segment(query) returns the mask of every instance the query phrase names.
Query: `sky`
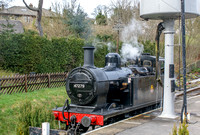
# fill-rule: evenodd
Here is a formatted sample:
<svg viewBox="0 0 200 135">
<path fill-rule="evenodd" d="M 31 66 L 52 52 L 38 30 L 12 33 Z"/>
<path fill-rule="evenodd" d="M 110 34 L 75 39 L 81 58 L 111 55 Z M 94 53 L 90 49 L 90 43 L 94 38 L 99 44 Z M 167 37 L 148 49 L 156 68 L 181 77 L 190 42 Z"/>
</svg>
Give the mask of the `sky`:
<svg viewBox="0 0 200 135">
<path fill-rule="evenodd" d="M 111 1 L 116 1 L 114 0 L 77 0 L 78 4 L 79 2 L 81 6 L 88 15 L 90 17 L 95 17 L 91 14 L 93 13 L 95 8 L 99 5 L 104 5 L 109 6 L 111 3 Z M 53 5 L 51 4 L 57 2 L 62 4 L 63 3 L 70 1 L 72 0 L 43 0 L 43 8 L 48 9 Z M 10 6 L 24 6 L 24 4 L 22 0 L 12 0 L 12 3 L 11 1 Z M 33 4 L 33 6 L 37 7 L 38 5 L 38 1 L 40 0 L 25 0 L 28 5 L 31 3 Z M 198 1 L 198 5 L 200 5 L 200 0 L 196 0 Z M 136 0 L 134 1 L 138 1 L 140 0 Z"/>
<path fill-rule="evenodd" d="M 94 8 L 95 8 L 99 5 L 105 5 L 109 6 L 111 2 L 109 1 L 111 0 L 77 0 L 78 2 L 78 4 L 79 2 L 81 6 L 88 15 L 88 16 L 93 17 L 92 14 L 93 10 L 94 12 Z M 62 3 L 67 1 L 71 1 L 69 0 L 43 0 L 43 8 L 48 9 L 51 7 L 52 3 L 58 2 Z M 24 6 L 24 4 L 22 0 L 13 0 L 10 4 L 10 6 Z M 38 5 L 38 1 L 40 0 L 25 0 L 28 5 L 31 3 L 33 4 L 33 6 L 37 7 Z"/>
</svg>

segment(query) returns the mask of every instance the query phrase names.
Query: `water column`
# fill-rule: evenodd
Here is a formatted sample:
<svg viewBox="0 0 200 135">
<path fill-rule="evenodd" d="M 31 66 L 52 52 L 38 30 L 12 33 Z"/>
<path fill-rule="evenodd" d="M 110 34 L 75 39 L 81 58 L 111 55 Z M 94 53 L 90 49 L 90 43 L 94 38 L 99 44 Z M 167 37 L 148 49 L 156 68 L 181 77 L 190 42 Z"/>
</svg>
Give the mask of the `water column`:
<svg viewBox="0 0 200 135">
<path fill-rule="evenodd" d="M 164 81 L 164 92 L 163 107 L 163 111 L 160 117 L 173 118 L 177 117 L 176 116 L 174 110 L 174 102 L 175 86 L 174 69 L 174 20 L 172 19 L 168 19 L 170 20 L 164 20 L 164 24 L 165 30 L 164 32 L 165 36 L 165 64 Z"/>
<path fill-rule="evenodd" d="M 174 20 L 176 20 L 180 18 L 181 10 L 181 0 L 140 0 L 140 17 L 146 20 L 164 20 L 164 24 L 165 30 L 164 32 L 165 36 L 165 67 L 164 88 L 163 109 L 163 111 L 160 117 L 169 118 L 175 118 L 174 105 L 174 93 L 175 89 L 174 68 Z M 185 0 L 185 19 L 194 18 L 200 15 L 200 13 L 199 0 Z"/>
</svg>

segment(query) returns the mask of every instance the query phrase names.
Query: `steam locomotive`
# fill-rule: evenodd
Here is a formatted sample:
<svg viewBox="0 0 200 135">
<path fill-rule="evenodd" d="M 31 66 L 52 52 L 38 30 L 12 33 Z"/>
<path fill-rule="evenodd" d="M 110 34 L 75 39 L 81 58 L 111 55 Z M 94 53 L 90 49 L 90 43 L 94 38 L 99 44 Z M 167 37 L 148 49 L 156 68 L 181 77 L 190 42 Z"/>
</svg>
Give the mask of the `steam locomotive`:
<svg viewBox="0 0 200 135">
<path fill-rule="evenodd" d="M 110 53 L 106 55 L 105 60 L 105 68 L 98 68 L 94 66 L 94 50 L 95 48 L 91 46 L 86 46 L 88 47 L 84 47 L 84 64 L 82 67 L 78 67 L 72 70 L 68 75 L 66 82 L 66 90 L 68 95 L 71 100 L 71 105 L 67 99 L 64 106 L 53 109 L 53 113 L 56 120 L 66 123 L 66 127 L 71 134 L 75 134 L 79 133 L 86 132 L 90 126 L 94 129 L 96 125 L 101 126 L 105 125 L 114 120 L 120 117 L 125 116 L 139 109 L 160 104 L 162 97 L 162 92 L 163 88 L 157 84 L 155 77 L 156 57 L 148 54 L 143 54 L 135 60 L 131 62 L 127 65 L 125 67 L 121 67 L 121 59 L 119 54 L 115 53 Z M 159 61 L 161 65 L 164 63 L 164 59 L 160 57 Z M 163 80 L 163 71 L 161 77 Z"/>
</svg>

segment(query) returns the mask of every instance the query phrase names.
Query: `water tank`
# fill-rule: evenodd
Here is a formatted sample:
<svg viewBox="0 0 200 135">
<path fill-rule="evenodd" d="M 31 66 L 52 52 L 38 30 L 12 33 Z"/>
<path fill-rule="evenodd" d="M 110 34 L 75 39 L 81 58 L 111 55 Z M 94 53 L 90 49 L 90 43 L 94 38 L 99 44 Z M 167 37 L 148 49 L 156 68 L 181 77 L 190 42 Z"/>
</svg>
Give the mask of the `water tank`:
<svg viewBox="0 0 200 135">
<path fill-rule="evenodd" d="M 140 14 L 141 18 L 146 19 L 156 19 L 154 20 L 161 19 L 161 20 L 168 19 L 177 19 L 180 17 L 181 11 L 181 0 L 141 0 L 140 5 Z M 200 0 L 185 0 L 185 16 L 188 20 L 188 18 L 193 18 L 198 16 L 199 14 L 200 16 Z"/>
</svg>

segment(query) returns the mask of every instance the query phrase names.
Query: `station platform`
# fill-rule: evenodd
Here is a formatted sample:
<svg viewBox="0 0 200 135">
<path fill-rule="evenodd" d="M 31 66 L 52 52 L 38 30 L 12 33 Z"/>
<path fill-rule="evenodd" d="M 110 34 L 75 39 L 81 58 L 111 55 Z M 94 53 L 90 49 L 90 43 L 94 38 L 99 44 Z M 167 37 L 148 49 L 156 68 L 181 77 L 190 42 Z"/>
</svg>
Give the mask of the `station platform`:
<svg viewBox="0 0 200 135">
<path fill-rule="evenodd" d="M 174 126 L 175 123 L 177 127 L 177 129 L 179 128 L 182 104 L 183 100 L 175 102 L 175 110 L 177 117 L 176 119 L 165 119 L 158 117 L 161 113 L 161 109 L 154 110 L 150 112 L 142 114 L 139 115 L 125 120 L 120 121 L 111 125 L 105 126 L 89 132 L 85 133 L 85 135 L 168 135 L 172 134 L 172 130 Z M 200 133 L 200 95 L 192 97 L 188 97 L 187 100 L 188 113 L 190 113 L 190 118 L 188 126 L 188 128 L 190 135 L 199 135 Z"/>
</svg>

